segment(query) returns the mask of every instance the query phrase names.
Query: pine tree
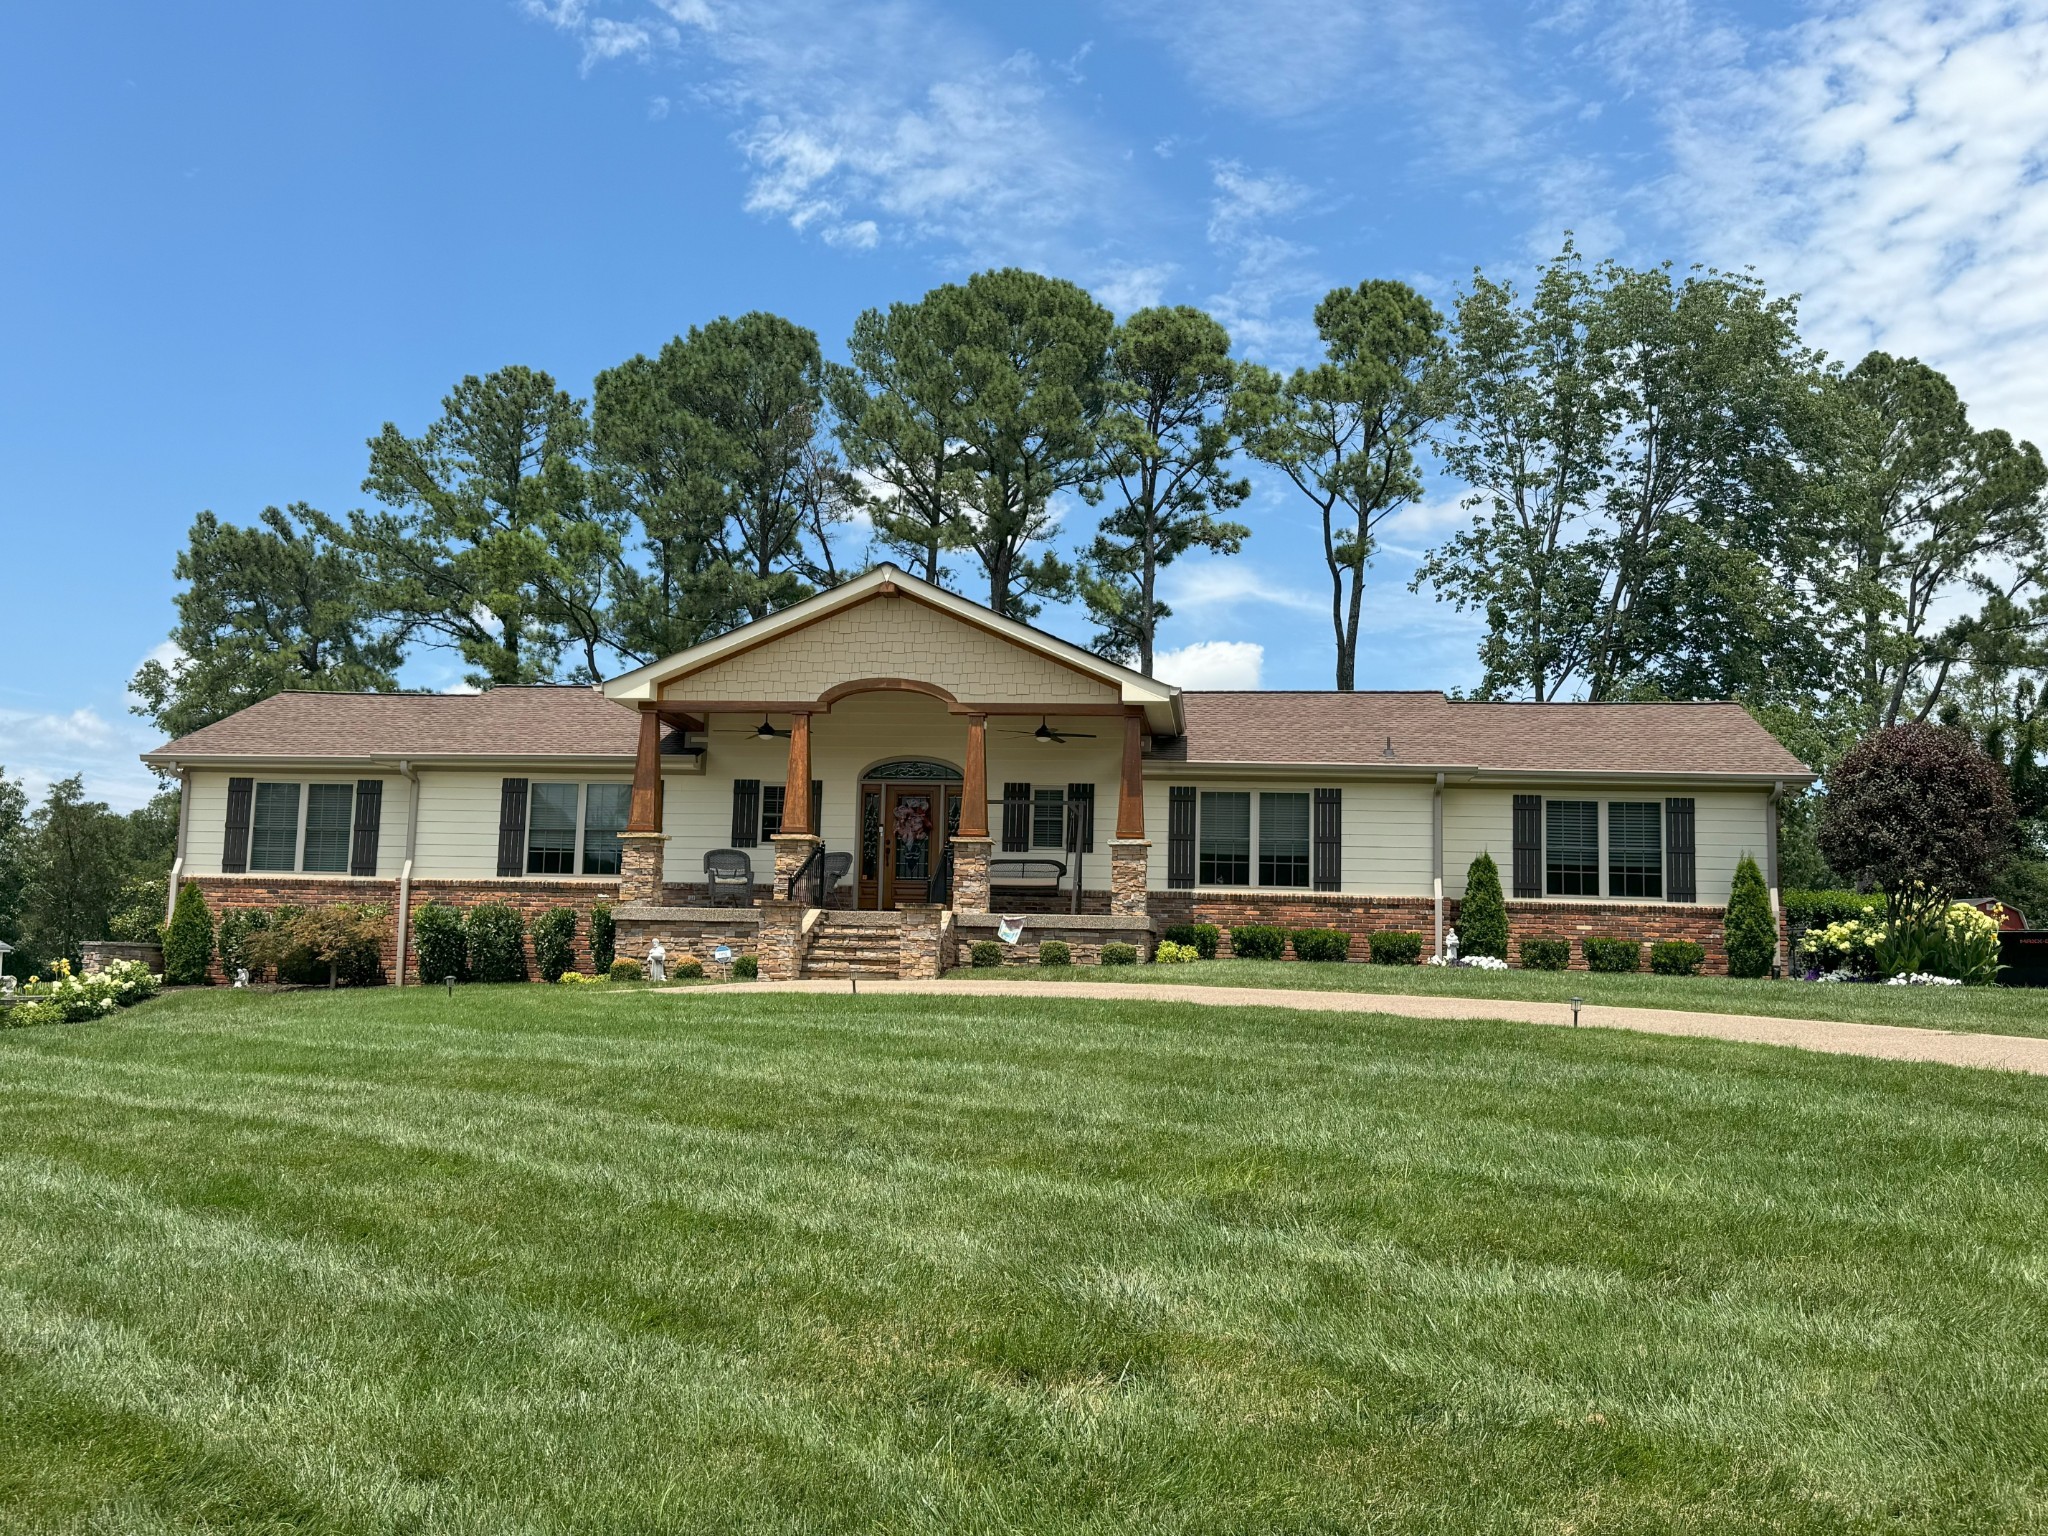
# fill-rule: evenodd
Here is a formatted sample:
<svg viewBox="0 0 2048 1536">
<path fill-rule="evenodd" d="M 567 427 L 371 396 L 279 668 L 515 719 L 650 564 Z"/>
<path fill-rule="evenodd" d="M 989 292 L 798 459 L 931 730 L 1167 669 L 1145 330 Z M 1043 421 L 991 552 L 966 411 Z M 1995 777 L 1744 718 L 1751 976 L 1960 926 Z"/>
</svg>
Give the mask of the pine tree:
<svg viewBox="0 0 2048 1536">
<path fill-rule="evenodd" d="M 1754 859 L 1745 853 L 1738 864 L 1725 917 L 1725 946 L 1730 976 L 1752 978 L 1767 976 L 1775 960 L 1777 937 L 1767 886 Z"/>
<path fill-rule="evenodd" d="M 1469 866 L 1465 894 L 1460 904 L 1458 927 L 1461 955 L 1507 959 L 1509 931 L 1507 911 L 1497 867 L 1490 854 L 1482 852 Z"/>
</svg>

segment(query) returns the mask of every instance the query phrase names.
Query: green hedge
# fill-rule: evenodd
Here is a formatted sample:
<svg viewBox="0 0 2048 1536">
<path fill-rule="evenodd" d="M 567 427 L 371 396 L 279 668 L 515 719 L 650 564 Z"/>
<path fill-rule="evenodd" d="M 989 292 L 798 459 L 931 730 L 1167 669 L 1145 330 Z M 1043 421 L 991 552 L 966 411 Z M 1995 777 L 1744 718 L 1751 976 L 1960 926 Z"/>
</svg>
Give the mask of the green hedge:
<svg viewBox="0 0 2048 1536">
<path fill-rule="evenodd" d="M 1700 974 L 1707 954 L 1704 947 L 1695 941 L 1683 939 L 1668 939 L 1651 944 L 1650 967 L 1656 974 L 1682 976 Z"/>
<path fill-rule="evenodd" d="M 1351 935 L 1343 930 L 1327 928 L 1309 928 L 1295 931 L 1291 937 L 1292 947 L 1298 959 L 1313 962 L 1341 962 L 1348 959 Z"/>
<path fill-rule="evenodd" d="M 615 924 L 610 903 L 599 903 L 593 906 L 589 922 L 588 939 L 593 969 L 596 974 L 603 975 L 608 973 L 615 954 Z"/>
<path fill-rule="evenodd" d="M 758 957 L 750 954 L 743 954 L 736 957 L 732 963 L 731 975 L 736 980 L 753 980 L 758 978 Z"/>
<path fill-rule="evenodd" d="M 488 902 L 469 909 L 464 922 L 470 979 L 483 983 L 524 981 L 527 975 L 524 948 L 524 923 L 517 911 L 505 902 Z"/>
<path fill-rule="evenodd" d="M 1387 930 L 1372 934 L 1369 939 L 1371 964 L 1380 965 L 1415 965 L 1420 960 L 1424 942 L 1423 935 L 1418 932 Z"/>
<path fill-rule="evenodd" d="M 644 967 L 641 961 L 630 958 L 616 958 L 608 968 L 607 973 L 612 981 L 639 981 L 644 979 Z"/>
<path fill-rule="evenodd" d="M 578 918 L 574 908 L 558 907 L 549 910 L 536 919 L 531 930 L 535 963 L 543 981 L 553 984 L 574 965 L 574 941 Z"/>
<path fill-rule="evenodd" d="M 1633 972 L 1639 969 L 1641 958 L 1641 943 L 1638 939 L 1613 937 L 1589 937 L 1582 940 L 1582 948 L 1590 971 L 1612 973 Z"/>
<path fill-rule="evenodd" d="M 1569 969 L 1571 948 L 1569 939 L 1528 938 L 1520 941 L 1519 950 L 1522 967 L 1529 970 L 1559 972 Z"/>
<path fill-rule="evenodd" d="M 1206 923 L 1171 924 L 1162 931 L 1162 940 L 1194 948 L 1202 960 L 1213 960 L 1216 956 L 1220 941 L 1220 930 L 1217 925 Z"/>
<path fill-rule="evenodd" d="M 1136 947 L 1132 943 L 1122 942 L 1110 942 L 1102 945 L 1100 952 L 1100 963 L 1105 966 L 1128 966 L 1137 964 L 1138 955 Z"/>
<path fill-rule="evenodd" d="M 1233 957 L 1246 960 L 1279 960 L 1284 957 L 1287 943 L 1287 931 L 1276 925 L 1253 924 L 1234 927 L 1231 931 Z"/>
<path fill-rule="evenodd" d="M 972 967 L 983 969 L 1000 967 L 1003 963 L 1004 955 L 1004 947 L 999 941 L 992 939 L 974 941 L 970 949 L 970 962 Z"/>
<path fill-rule="evenodd" d="M 1461 955 L 1490 957 L 1505 960 L 1508 954 L 1509 925 L 1498 869 L 1490 854 L 1481 853 L 1468 867 L 1465 893 L 1460 903 L 1457 926 Z"/>
<path fill-rule="evenodd" d="M 1055 939 L 1049 939 L 1041 942 L 1038 947 L 1037 959 L 1039 966 L 1067 966 L 1071 964 L 1071 951 L 1067 942 Z"/>
</svg>

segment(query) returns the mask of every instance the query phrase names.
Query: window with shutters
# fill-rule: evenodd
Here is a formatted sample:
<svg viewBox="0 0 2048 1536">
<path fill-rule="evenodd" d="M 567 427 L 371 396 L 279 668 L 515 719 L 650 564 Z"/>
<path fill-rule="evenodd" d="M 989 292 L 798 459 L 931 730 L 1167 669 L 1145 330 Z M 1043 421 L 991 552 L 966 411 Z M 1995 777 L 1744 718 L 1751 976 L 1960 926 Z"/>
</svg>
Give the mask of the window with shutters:
<svg viewBox="0 0 2048 1536">
<path fill-rule="evenodd" d="M 1549 895 L 1599 895 L 1598 802 L 1549 800 L 1545 802 L 1546 890 Z"/>
<path fill-rule="evenodd" d="M 593 783 L 585 786 L 585 804 L 582 840 L 582 873 L 587 876 L 617 876 L 621 871 L 622 861 L 620 833 L 626 828 L 630 813 L 631 785 L 619 783 Z"/>
<path fill-rule="evenodd" d="M 346 873 L 349 865 L 349 847 L 353 826 L 354 788 L 352 784 L 313 783 L 307 786 L 307 802 L 302 867 L 305 872 Z"/>
<path fill-rule="evenodd" d="M 1663 807 L 1657 802 L 1608 802 L 1608 895 L 1661 900 L 1663 893 L 1662 827 Z"/>
<path fill-rule="evenodd" d="M 301 784 L 264 782 L 255 786 L 250 838 L 249 869 L 256 872 L 292 872 L 296 871 L 301 799 Z"/>
<path fill-rule="evenodd" d="M 578 805 L 578 784 L 535 781 L 530 786 L 526 872 L 530 874 L 574 875 L 575 863 Z"/>
<path fill-rule="evenodd" d="M 1259 885 L 1306 888 L 1310 882 L 1310 796 L 1305 793 L 1268 793 L 1259 796 Z"/>
<path fill-rule="evenodd" d="M 535 781 L 528 788 L 525 872 L 534 875 L 601 877 L 618 876 L 622 866 L 621 832 L 628 826 L 632 786 L 617 782 L 580 784 L 575 782 Z"/>
<path fill-rule="evenodd" d="M 1032 847 L 1046 849 L 1064 849 L 1066 840 L 1064 815 L 1065 792 L 1059 787 L 1035 787 L 1032 798 Z"/>
<path fill-rule="evenodd" d="M 764 784 L 761 790 L 761 839 L 765 841 L 781 832 L 786 791 L 786 785 Z"/>
<path fill-rule="evenodd" d="M 1204 886 L 1249 885 L 1251 872 L 1250 797 L 1249 792 L 1204 791 L 1199 796 L 1199 837 L 1198 882 Z"/>
</svg>

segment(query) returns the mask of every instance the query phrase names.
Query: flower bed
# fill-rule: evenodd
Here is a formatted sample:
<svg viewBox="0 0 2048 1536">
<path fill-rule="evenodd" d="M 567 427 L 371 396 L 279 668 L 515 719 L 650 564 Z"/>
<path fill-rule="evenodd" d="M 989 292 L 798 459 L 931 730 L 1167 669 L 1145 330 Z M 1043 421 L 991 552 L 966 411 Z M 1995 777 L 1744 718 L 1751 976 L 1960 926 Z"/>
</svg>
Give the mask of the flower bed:
<svg viewBox="0 0 2048 1536">
<path fill-rule="evenodd" d="M 156 995 L 160 986 L 158 978 L 140 961 L 112 961 L 102 970 L 83 975 L 73 975 L 67 962 L 59 961 L 56 976 L 48 980 L 31 980 L 22 987 L 22 995 L 31 1001 L 10 1006 L 0 1014 L 0 1025 L 15 1027 L 53 1023 L 78 1022 L 103 1016 Z"/>
</svg>

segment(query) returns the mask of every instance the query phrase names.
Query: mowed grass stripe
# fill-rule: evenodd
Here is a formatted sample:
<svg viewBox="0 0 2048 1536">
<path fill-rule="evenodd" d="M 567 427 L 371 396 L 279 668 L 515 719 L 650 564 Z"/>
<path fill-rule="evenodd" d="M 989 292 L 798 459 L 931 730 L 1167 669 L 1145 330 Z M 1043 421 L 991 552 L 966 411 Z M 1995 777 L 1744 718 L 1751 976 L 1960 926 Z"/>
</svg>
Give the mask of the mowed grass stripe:
<svg viewBox="0 0 2048 1536">
<path fill-rule="evenodd" d="M 174 999 L 121 1024 L 0 1039 L 0 1157 L 35 1174 L 3 1195 L 9 1389 L 108 1417 L 89 1442 L 261 1469 L 229 1527 L 308 1497 L 338 1529 L 1246 1529 L 2019 1529 L 2040 1518 L 2041 1093 L 2000 1076 L 1501 1026 L 1415 1026 L 1092 1005 L 567 1000 L 533 989 L 460 998 Z M 98 1480 L 64 1519 L 181 1519 L 178 1497 L 134 1476 Z M 149 1368 L 132 1373 L 21 1343 L 14 1319 L 107 1331 Z M 71 1453 L 18 1426 L 0 1444 L 0 1510 L 22 1470 Z"/>
</svg>

